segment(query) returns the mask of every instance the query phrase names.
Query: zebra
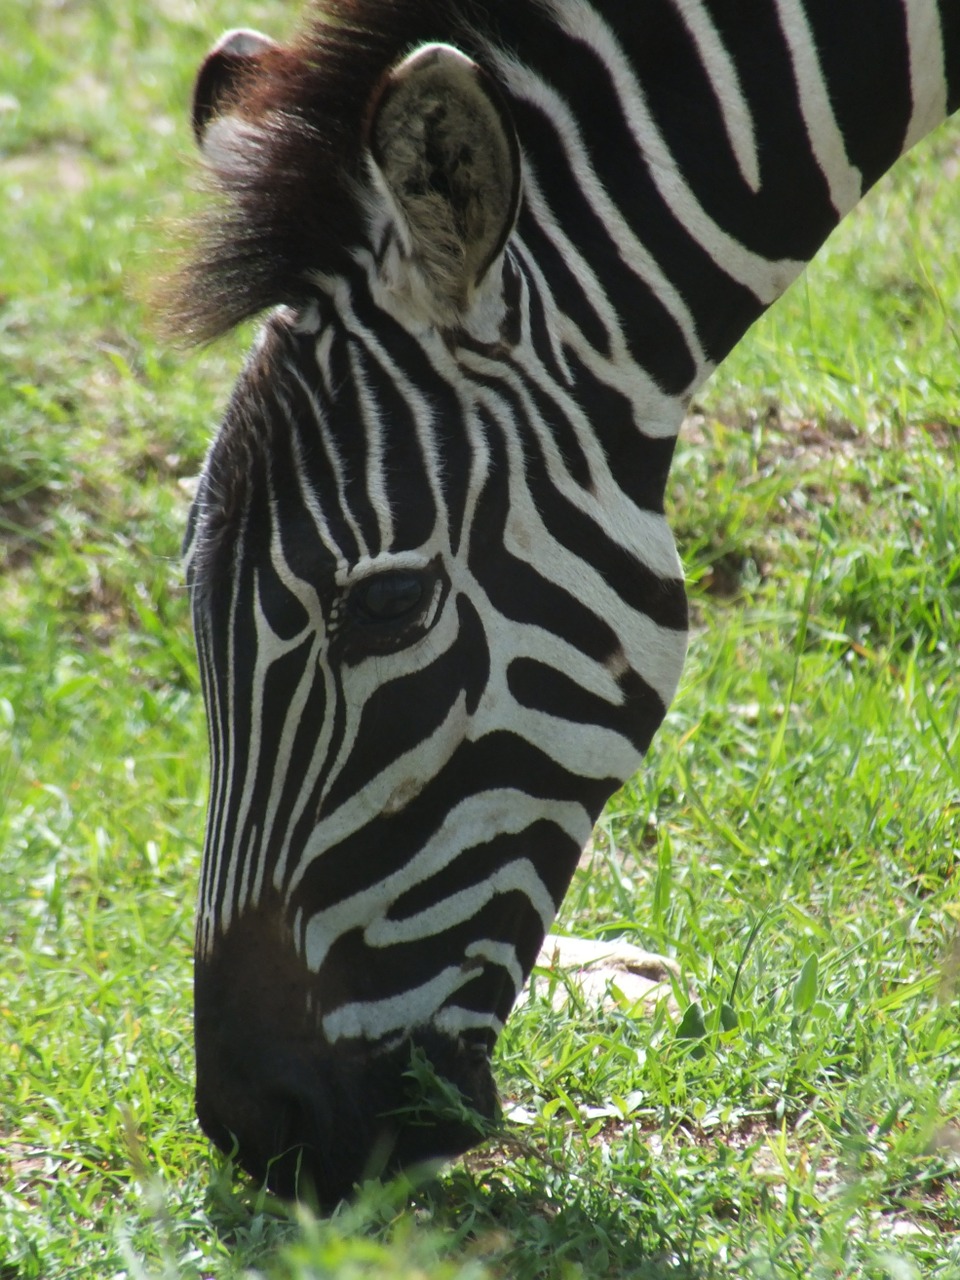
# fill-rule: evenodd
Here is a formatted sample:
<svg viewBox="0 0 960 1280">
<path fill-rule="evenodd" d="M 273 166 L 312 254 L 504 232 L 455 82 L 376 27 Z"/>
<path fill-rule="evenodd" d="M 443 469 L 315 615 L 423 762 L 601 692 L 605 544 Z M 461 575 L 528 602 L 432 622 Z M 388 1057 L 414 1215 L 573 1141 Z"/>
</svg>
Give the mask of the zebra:
<svg viewBox="0 0 960 1280">
<path fill-rule="evenodd" d="M 683 573 L 662 505 L 675 440 L 690 399 L 754 320 L 785 290 L 867 188 L 960 103 L 960 2 L 936 0 L 326 0 L 285 46 L 247 28 L 228 32 L 203 62 L 194 87 L 193 128 L 215 194 L 169 305 L 179 331 L 203 341 L 267 313 L 207 456 L 188 520 L 184 555 L 209 732 L 210 794 L 195 931 L 196 1114 L 205 1133 L 275 1191 L 334 1204 L 364 1178 L 463 1153 L 498 1111 L 490 1057 L 606 799 L 637 769 L 680 681 L 688 633 Z M 411 1100 L 417 1060 L 458 1091 L 464 1105 L 424 1115 Z"/>
</svg>

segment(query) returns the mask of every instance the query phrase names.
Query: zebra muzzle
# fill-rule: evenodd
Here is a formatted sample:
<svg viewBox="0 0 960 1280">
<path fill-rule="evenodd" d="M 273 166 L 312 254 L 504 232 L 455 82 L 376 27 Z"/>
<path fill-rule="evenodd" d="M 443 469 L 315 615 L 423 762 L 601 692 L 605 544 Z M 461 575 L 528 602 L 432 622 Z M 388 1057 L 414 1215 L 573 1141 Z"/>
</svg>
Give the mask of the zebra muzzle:
<svg viewBox="0 0 960 1280">
<path fill-rule="evenodd" d="M 499 1111 L 487 1052 L 479 1045 L 470 1045 L 425 1028 L 386 1051 L 308 1051 L 302 1046 L 284 1047 L 264 1037 L 235 1040 L 232 1047 L 220 1036 L 220 1047 L 198 1061 L 196 1108 L 201 1127 L 214 1142 L 279 1196 L 299 1198 L 327 1210 L 368 1180 L 405 1172 L 412 1176 L 466 1150 L 487 1135 Z"/>
</svg>

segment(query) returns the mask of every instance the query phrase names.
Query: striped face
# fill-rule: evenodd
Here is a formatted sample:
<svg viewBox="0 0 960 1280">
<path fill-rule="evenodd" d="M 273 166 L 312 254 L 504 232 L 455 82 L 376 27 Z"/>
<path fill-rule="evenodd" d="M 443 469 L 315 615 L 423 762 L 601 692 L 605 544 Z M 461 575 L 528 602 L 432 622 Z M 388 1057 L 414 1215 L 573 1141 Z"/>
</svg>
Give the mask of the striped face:
<svg viewBox="0 0 960 1280">
<path fill-rule="evenodd" d="M 558 907 L 602 803 L 637 767 L 679 680 L 687 631 L 681 572 L 660 502 L 672 441 L 638 436 L 628 370 L 609 357 L 601 369 L 557 330 L 558 312 L 525 244 L 517 147 L 501 104 L 463 55 L 439 45 L 409 57 L 380 90 L 371 123 L 369 245 L 354 250 L 349 267 L 317 281 L 309 302 L 273 313 L 240 381 L 202 477 L 190 523 L 186 558 L 212 751 L 211 795 L 198 918 L 196 978 L 197 1112 L 207 1133 L 282 1192 L 307 1175 L 324 1203 L 339 1199 L 363 1175 L 462 1150 L 477 1134 L 461 1117 L 411 1115 L 410 1058 L 418 1049 L 482 1116 L 496 1112 L 488 1057 Z M 234 169 L 253 126 L 217 127 L 218 156 Z M 439 164 L 450 141 L 451 170 L 423 207 L 422 163 Z M 464 274 L 455 278 L 443 247 L 454 233 L 470 240 L 449 252 Z M 262 47 L 251 33 L 239 34 L 231 57 Z M 216 65 L 203 81 L 205 102 L 216 98 Z M 438 188 L 453 206 L 436 210 Z"/>
<path fill-rule="evenodd" d="M 254 1170 L 318 1126 L 304 1120 L 301 1093 L 325 1089 L 355 1130 L 403 1103 L 403 1069 L 418 1044 L 481 1110 L 493 1106 L 486 1060 L 562 897 L 594 820 L 608 795 L 634 770 L 676 684 L 684 646 L 682 594 L 663 586 L 678 580 L 673 544 L 661 517 L 637 508 L 612 482 L 601 450 L 585 460 L 590 483 L 572 475 L 553 438 L 548 415 L 575 411 L 552 400 L 522 336 L 511 353 L 458 352 L 383 317 L 362 277 L 299 318 L 283 312 L 269 322 L 209 458 L 193 512 L 188 559 L 212 750 L 211 800 L 198 923 L 197 972 L 198 1107 L 208 1130 L 229 1148 L 231 1133 Z M 264 1078 L 286 1099 L 280 1119 L 261 1119 Z M 390 1063 L 392 1085 L 347 1086 L 372 1063 L 375 1072 Z M 529 329 L 531 298 L 518 270 L 514 282 L 522 329 Z M 358 1178 L 385 1125 L 381 1119 L 348 1170 Z M 626 544 L 642 538 L 643 560 Z"/>
</svg>

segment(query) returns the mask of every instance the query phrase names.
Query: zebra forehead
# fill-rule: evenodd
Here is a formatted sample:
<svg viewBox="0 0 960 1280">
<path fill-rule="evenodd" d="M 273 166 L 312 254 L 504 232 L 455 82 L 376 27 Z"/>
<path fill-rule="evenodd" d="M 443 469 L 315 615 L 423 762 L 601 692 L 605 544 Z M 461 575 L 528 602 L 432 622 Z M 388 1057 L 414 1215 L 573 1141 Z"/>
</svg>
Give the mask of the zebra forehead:
<svg viewBox="0 0 960 1280">
<path fill-rule="evenodd" d="M 307 369 L 297 345 L 296 314 L 283 307 L 267 319 L 236 386 L 227 411 L 209 451 L 196 497 L 185 549 L 194 579 L 200 582 L 215 569 L 244 526 L 254 521 L 266 546 L 283 531 L 287 546 L 310 541 L 314 573 L 321 576 L 328 561 L 330 578 L 345 556 L 336 534 L 337 479 L 329 458 L 321 446 L 321 430 L 333 403 L 321 380 L 317 381 L 314 361 Z"/>
</svg>

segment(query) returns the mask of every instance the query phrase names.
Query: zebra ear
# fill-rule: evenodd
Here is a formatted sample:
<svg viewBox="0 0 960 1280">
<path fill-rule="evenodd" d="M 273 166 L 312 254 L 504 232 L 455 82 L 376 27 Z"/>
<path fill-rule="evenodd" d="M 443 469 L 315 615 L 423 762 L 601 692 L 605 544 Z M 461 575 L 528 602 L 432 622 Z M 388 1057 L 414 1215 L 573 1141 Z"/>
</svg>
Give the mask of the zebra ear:
<svg viewBox="0 0 960 1280">
<path fill-rule="evenodd" d="M 216 154 L 223 146 L 228 137 L 237 132 L 239 124 L 232 112 L 238 98 L 241 80 L 262 63 L 265 54 L 278 46 L 268 37 L 251 29 L 236 29 L 227 32 L 211 50 L 200 67 L 194 86 L 191 117 L 195 139 L 202 152 L 216 164 Z"/>
<path fill-rule="evenodd" d="M 510 111 L 492 79 L 474 62 L 451 46 L 431 43 L 409 55 L 386 75 L 373 99 L 367 126 L 368 155 L 379 198 L 373 214 L 383 280 L 403 304 L 440 327 L 457 324 L 470 308 L 481 285 L 502 252 L 515 222 L 520 198 L 520 154 Z"/>
</svg>

